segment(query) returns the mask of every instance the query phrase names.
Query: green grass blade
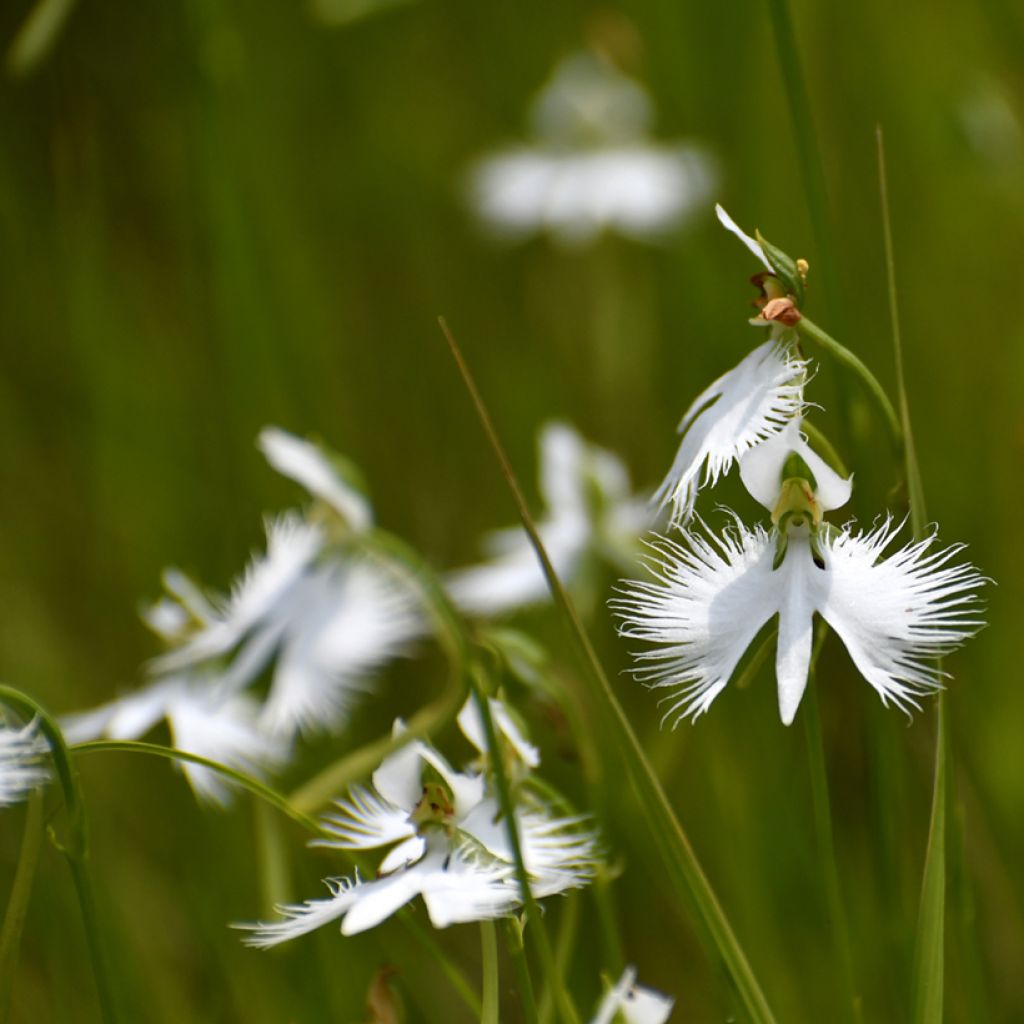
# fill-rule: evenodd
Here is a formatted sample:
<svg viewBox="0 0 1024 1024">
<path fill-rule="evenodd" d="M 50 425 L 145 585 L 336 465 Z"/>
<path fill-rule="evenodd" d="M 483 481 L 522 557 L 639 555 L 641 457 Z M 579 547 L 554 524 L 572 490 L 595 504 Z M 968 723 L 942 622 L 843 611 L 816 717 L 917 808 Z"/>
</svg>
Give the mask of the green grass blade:
<svg viewBox="0 0 1024 1024">
<path fill-rule="evenodd" d="M 24 834 L 17 868 L 0 935 L 0 1020 L 6 1023 L 9 1018 L 11 997 L 22 932 L 29 904 L 34 876 L 42 845 L 44 833 L 43 798 L 42 793 L 36 792 L 28 800 Z"/>
<path fill-rule="evenodd" d="M 497 941 L 494 920 L 485 920 L 480 922 L 482 969 L 482 1007 L 480 1017 L 480 1024 L 499 1024 L 499 974 Z"/>
<path fill-rule="evenodd" d="M 775 1020 L 759 983 L 706 876 L 642 746 L 612 688 L 571 601 L 551 563 L 520 486 L 467 365 L 446 321 L 442 317 L 439 322 L 517 507 L 522 522 L 544 572 L 554 600 L 565 619 L 604 719 L 620 738 L 622 759 L 649 825 L 651 837 L 664 859 L 670 880 L 693 908 L 723 963 L 752 1022 L 766 1024 Z"/>
<path fill-rule="evenodd" d="M 947 720 L 944 695 L 940 692 L 937 698 L 937 713 L 933 792 L 914 953 L 912 985 L 912 1021 L 916 1024 L 943 1024 L 945 970 L 946 862 L 947 833 L 946 828 L 948 799 L 947 784 L 950 757 Z M 876 130 L 882 222 L 899 407 L 904 440 L 905 469 L 913 534 L 918 540 L 925 535 L 927 519 L 923 487 L 914 441 L 905 384 L 885 158 L 883 133 L 879 125 Z"/>
</svg>

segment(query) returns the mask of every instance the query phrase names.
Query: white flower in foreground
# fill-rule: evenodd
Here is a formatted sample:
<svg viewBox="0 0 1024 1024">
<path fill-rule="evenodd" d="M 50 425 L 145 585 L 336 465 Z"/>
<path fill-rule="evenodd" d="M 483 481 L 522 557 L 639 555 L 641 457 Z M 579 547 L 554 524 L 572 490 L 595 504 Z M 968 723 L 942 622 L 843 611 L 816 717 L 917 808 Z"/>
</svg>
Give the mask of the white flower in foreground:
<svg viewBox="0 0 1024 1024">
<path fill-rule="evenodd" d="M 371 506 L 362 491 L 351 482 L 352 471 L 343 460 L 323 446 L 297 437 L 277 427 L 265 427 L 258 437 L 258 445 L 272 467 L 285 476 L 297 482 L 313 495 L 327 503 L 356 532 L 371 527 L 373 518 Z"/>
<path fill-rule="evenodd" d="M 272 681 L 261 715 L 263 726 L 281 734 L 339 728 L 344 723 L 356 696 L 367 689 L 372 672 L 404 651 L 410 642 L 424 632 L 424 622 L 415 593 L 392 572 L 364 557 L 329 547 L 323 528 L 289 513 L 268 524 L 266 554 L 255 558 L 226 603 L 181 645 L 152 663 L 156 672 L 174 672 L 231 656 L 222 672 L 226 687 L 240 689 L 250 684 L 273 662 Z"/>
<path fill-rule="evenodd" d="M 141 689 L 91 711 L 67 717 L 62 723 L 68 742 L 79 743 L 104 737 L 116 740 L 139 740 L 165 719 L 173 747 L 258 777 L 273 771 L 288 759 L 288 744 L 283 737 L 270 733 L 260 725 L 260 706 L 254 699 L 225 688 L 215 676 L 183 675 L 162 678 Z M 198 797 L 206 802 L 226 806 L 231 800 L 231 783 L 220 774 L 200 765 L 181 762 L 179 766 Z"/>
<path fill-rule="evenodd" d="M 537 144 L 511 149 L 481 161 L 475 169 L 472 184 L 473 201 L 482 219 L 500 232 L 514 239 L 547 230 L 559 242 L 574 245 L 588 244 L 606 228 L 633 239 L 646 240 L 673 228 L 693 209 L 703 204 L 715 178 L 710 159 L 696 147 L 681 144 L 656 145 L 645 138 L 652 115 L 649 96 L 639 85 L 616 70 L 608 61 L 594 54 L 579 54 L 562 62 L 535 100 L 532 109 Z"/>
<path fill-rule="evenodd" d="M 918 706 L 917 698 L 942 688 L 934 660 L 952 650 L 981 628 L 974 591 L 985 581 L 973 566 L 948 564 L 962 547 L 935 549 L 935 536 L 911 543 L 883 558 L 899 527 L 890 518 L 869 533 L 821 529 L 813 539 L 805 524 L 790 529 L 778 567 L 779 536 L 760 527 L 750 530 L 737 520 L 719 538 L 702 529 L 683 530 L 679 541 L 663 540 L 655 544 L 654 582 L 634 582 L 613 605 L 622 619 L 621 635 L 660 645 L 639 654 L 638 679 L 669 692 L 666 718 L 696 717 L 707 710 L 728 682 L 747 647 L 769 619 L 779 616 L 776 667 L 781 720 L 787 725 L 793 721 L 807 681 L 815 612 L 823 617 L 841 638 L 857 668 L 887 706 L 890 701 L 905 711 Z"/>
<path fill-rule="evenodd" d="M 26 799 L 32 791 L 48 781 L 49 773 L 42 760 L 48 751 L 47 745 L 38 734 L 37 725 L 34 721 L 19 729 L 0 723 L 0 807 L 8 806 Z"/>
<path fill-rule="evenodd" d="M 505 915 L 520 905 L 520 893 L 497 801 L 487 793 L 484 776 L 458 773 L 429 745 L 414 740 L 385 760 L 373 776 L 373 788 L 357 786 L 324 823 L 335 839 L 315 841 L 315 845 L 351 850 L 365 850 L 390 847 L 373 881 L 329 879 L 330 898 L 280 908 L 285 917 L 277 922 L 243 926 L 252 933 L 245 942 L 263 948 L 291 939 L 341 918 L 341 934 L 350 935 L 377 925 L 419 894 L 435 927 Z M 577 819 L 553 818 L 544 809 L 516 810 L 521 842 L 534 896 L 543 897 L 585 884 L 593 874 L 595 837 L 579 830 Z M 404 729 L 400 722 L 396 724 L 396 737 Z"/>
<path fill-rule="evenodd" d="M 547 509 L 537 525 L 552 564 L 562 581 L 570 584 L 580 576 L 590 555 L 620 565 L 632 562 L 640 533 L 649 525 L 651 516 L 646 501 L 632 495 L 627 469 L 615 455 L 586 442 L 572 428 L 558 423 L 546 425 L 539 438 L 540 490 Z M 526 533 L 519 527 L 490 533 L 483 542 L 492 561 L 451 573 L 447 581 L 452 596 L 460 608 L 474 615 L 498 615 L 549 599 L 548 584 Z"/>
<path fill-rule="evenodd" d="M 679 425 L 682 441 L 671 469 L 654 498 L 661 506 L 672 505 L 672 521 L 685 523 L 692 515 L 695 498 L 700 488 L 714 485 L 745 452 L 781 431 L 803 412 L 803 386 L 808 363 L 796 357 L 788 346 L 769 340 L 755 349 L 735 367 L 719 378 L 695 399 Z"/>
<path fill-rule="evenodd" d="M 597 1013 L 589 1024 L 615 1024 L 619 1022 L 626 1024 L 664 1024 L 671 1014 L 675 1000 L 651 989 L 636 984 L 636 970 L 632 967 L 627 967 L 617 985 L 604 996 Z"/>
</svg>

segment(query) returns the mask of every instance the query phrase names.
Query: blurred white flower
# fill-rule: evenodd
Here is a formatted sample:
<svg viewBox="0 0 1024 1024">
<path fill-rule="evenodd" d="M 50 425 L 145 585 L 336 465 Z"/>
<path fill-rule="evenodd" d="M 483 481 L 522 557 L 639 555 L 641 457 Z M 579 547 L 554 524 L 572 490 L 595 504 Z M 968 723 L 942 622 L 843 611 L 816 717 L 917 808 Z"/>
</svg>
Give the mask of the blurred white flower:
<svg viewBox="0 0 1024 1024">
<path fill-rule="evenodd" d="M 313 844 L 355 851 L 391 847 L 372 881 L 329 879 L 330 898 L 280 908 L 284 918 L 278 922 L 241 926 L 250 931 L 246 944 L 263 948 L 294 938 L 341 917 L 341 933 L 350 935 L 374 926 L 420 894 L 433 924 L 440 928 L 453 923 L 486 919 L 510 913 L 520 904 L 520 893 L 498 803 L 489 793 L 483 775 L 457 773 L 430 745 L 414 740 L 386 759 L 374 774 L 372 787 L 355 786 L 324 824 L 334 837 Z M 592 876 L 596 859 L 594 835 L 580 829 L 578 819 L 551 817 L 544 808 L 537 806 L 516 811 L 523 855 L 534 895 L 543 897 L 585 884 Z M 396 737 L 405 727 L 396 722 Z"/>
<path fill-rule="evenodd" d="M 79 743 L 104 737 L 115 740 L 139 740 L 162 720 L 166 720 L 174 747 L 260 778 L 281 766 L 289 756 L 289 743 L 285 737 L 269 733 L 261 726 L 258 702 L 246 695 L 232 692 L 214 675 L 182 674 L 161 678 L 143 688 L 90 711 L 66 717 L 61 723 L 69 743 Z M 226 806 L 231 800 L 231 784 L 224 776 L 204 766 L 182 762 L 179 766 L 198 797 L 206 802 Z"/>
<path fill-rule="evenodd" d="M 626 1024 L 663 1024 L 669 1019 L 675 1000 L 649 988 L 637 985 L 635 968 L 627 967 L 617 984 L 607 992 L 590 1024 L 615 1024 L 619 1022 Z"/>
<path fill-rule="evenodd" d="M 265 427 L 258 437 L 258 445 L 272 467 L 285 476 L 300 484 L 315 497 L 324 501 L 341 516 L 344 522 L 357 532 L 367 529 L 372 525 L 373 518 L 371 506 L 360 488 L 353 482 L 354 470 L 343 460 L 324 446 L 299 438 L 277 427 Z"/>
<path fill-rule="evenodd" d="M 639 536 L 652 520 L 648 503 L 632 494 L 627 470 L 616 456 L 583 440 L 572 428 L 558 423 L 545 426 L 539 439 L 540 489 L 547 510 L 537 525 L 556 573 L 568 584 L 579 576 L 589 555 L 617 565 L 631 565 Z M 489 534 L 483 543 L 491 561 L 451 573 L 447 581 L 453 598 L 464 611 L 485 616 L 498 615 L 549 599 L 547 583 L 528 538 L 522 528 L 509 528 Z"/>
<path fill-rule="evenodd" d="M 49 749 L 38 733 L 37 724 L 34 720 L 21 728 L 14 728 L 6 724 L 0 724 L 0 808 L 25 800 L 32 791 L 45 783 L 50 775 L 43 761 Z"/>
<path fill-rule="evenodd" d="M 499 233 L 515 239 L 546 230 L 558 241 L 572 245 L 589 244 L 606 228 L 637 240 L 648 240 L 675 227 L 688 213 L 705 202 L 714 182 L 714 169 L 707 155 L 694 145 L 658 145 L 647 140 L 652 105 L 646 91 L 597 54 L 580 53 L 563 61 L 534 101 L 531 113 L 535 131 L 535 143 L 498 153 L 479 162 L 472 175 L 472 199 L 481 218 Z"/>
<path fill-rule="evenodd" d="M 261 724 L 271 731 L 283 734 L 338 729 L 345 723 L 354 698 L 368 687 L 372 672 L 404 651 L 426 628 L 415 594 L 393 572 L 361 555 L 328 546 L 324 529 L 291 513 L 267 524 L 267 554 L 255 558 L 228 600 L 181 645 L 152 662 L 156 672 L 173 672 L 230 656 L 230 661 L 221 671 L 228 690 L 247 687 L 273 661 L 272 682 L 261 713 Z"/>
<path fill-rule="evenodd" d="M 637 678 L 653 687 L 669 689 L 667 719 L 702 715 L 726 685 L 747 647 L 769 619 L 779 615 L 776 663 L 780 716 L 786 726 L 793 721 L 807 682 L 815 612 L 825 619 L 842 640 L 859 671 L 887 706 L 890 701 L 905 711 L 918 706 L 917 698 L 941 688 L 941 675 L 933 661 L 954 649 L 981 627 L 974 591 L 985 581 L 972 565 L 948 565 L 961 547 L 934 550 L 935 536 L 912 542 L 887 557 L 881 557 L 900 527 L 889 518 L 869 533 L 853 533 L 850 527 L 811 530 L 809 514 L 793 516 L 786 534 L 755 527 L 752 531 L 737 520 L 718 537 L 703 529 L 682 530 L 679 542 L 665 539 L 655 543 L 654 582 L 633 582 L 613 605 L 622 620 L 621 635 L 660 645 L 638 654 Z"/>
</svg>

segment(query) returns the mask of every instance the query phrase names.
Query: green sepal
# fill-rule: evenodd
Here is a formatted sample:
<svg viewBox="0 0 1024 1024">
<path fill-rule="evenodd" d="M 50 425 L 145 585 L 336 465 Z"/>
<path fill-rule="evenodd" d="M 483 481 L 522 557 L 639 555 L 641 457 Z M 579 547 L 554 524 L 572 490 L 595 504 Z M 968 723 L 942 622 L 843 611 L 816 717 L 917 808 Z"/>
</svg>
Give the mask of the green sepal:
<svg viewBox="0 0 1024 1024">
<path fill-rule="evenodd" d="M 784 285 L 788 294 L 792 295 L 798 307 L 802 307 L 804 299 L 804 282 L 797 268 L 796 262 L 789 255 L 766 240 L 759 231 L 755 231 L 755 236 L 763 251 L 766 259 L 774 272 Z"/>
</svg>

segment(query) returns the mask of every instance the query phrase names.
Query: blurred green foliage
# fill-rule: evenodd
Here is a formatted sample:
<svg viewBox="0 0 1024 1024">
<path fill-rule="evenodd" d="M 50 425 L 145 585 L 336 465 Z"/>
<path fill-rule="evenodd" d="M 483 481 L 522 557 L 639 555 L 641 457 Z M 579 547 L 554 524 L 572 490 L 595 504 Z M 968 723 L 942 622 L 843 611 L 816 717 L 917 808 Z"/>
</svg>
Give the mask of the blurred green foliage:
<svg viewBox="0 0 1024 1024">
<path fill-rule="evenodd" d="M 653 487 L 672 460 L 675 423 L 692 396 L 749 350 L 757 336 L 746 324 L 749 260 L 707 211 L 663 246 L 648 248 L 607 238 L 593 251 L 562 252 L 539 240 L 514 248 L 492 244 L 476 226 L 462 195 L 467 164 L 492 146 L 523 136 L 525 104 L 559 57 L 581 45 L 603 11 L 587 3 L 495 5 L 424 0 L 332 25 L 302 5 L 186 0 L 182 2 L 81 4 L 31 71 L 0 83 L 0 589 L 0 676 L 61 712 L 90 705 L 134 684 L 154 647 L 134 616 L 138 599 L 156 594 L 160 567 L 174 562 L 223 587 L 260 542 L 260 513 L 295 500 L 297 491 L 265 467 L 252 442 L 266 422 L 321 435 L 364 467 L 382 520 L 443 568 L 471 560 L 481 531 L 513 521 L 512 509 L 434 322 L 448 315 L 524 479 L 531 481 L 537 426 L 561 416 L 627 459 L 639 484 Z M 968 1022 L 1024 1017 L 1024 838 L 1020 616 L 1024 575 L 1024 322 L 1015 309 L 1024 262 L 1024 13 L 1008 0 L 950 4 L 793 4 L 830 197 L 843 308 L 830 310 L 813 288 L 817 256 L 765 4 L 638 1 L 622 9 L 639 41 L 628 68 L 653 90 L 662 138 L 691 137 L 709 145 L 721 168 L 720 198 L 736 219 L 811 262 L 809 313 L 893 383 L 874 144 L 875 123 L 885 126 L 909 392 L 930 513 L 1000 585 L 988 593 L 990 629 L 948 663 L 956 790 L 947 1019 Z M 390 962 L 410 1020 L 457 1021 L 463 1011 L 425 953 L 396 921 L 350 940 L 329 929 L 270 956 L 243 949 L 225 923 L 259 913 L 252 807 L 243 799 L 227 816 L 201 810 L 167 765 L 99 755 L 81 765 L 93 822 L 94 862 L 130 1021 L 357 1022 L 379 965 Z M 813 836 L 803 730 L 779 726 L 769 671 L 747 692 L 730 688 L 700 724 L 659 733 L 655 702 L 623 675 L 620 690 L 781 1021 L 833 1020 L 836 986 Z M 909 960 L 929 804 L 933 716 L 886 713 L 831 639 L 819 679 L 840 861 L 867 1021 L 904 1021 L 909 998 Z M 735 1009 L 722 973 L 659 889 L 659 864 L 634 822 L 630 791 L 609 779 L 610 848 L 625 871 L 616 888 L 625 951 L 645 982 L 678 995 L 677 1020 L 722 1021 Z M 97 1018 L 80 925 L 64 865 L 44 854 L 27 928 L 12 1020 L 88 1024 Z M 856 513 L 865 521 L 900 502 L 884 437 L 854 381 L 822 420 L 857 475 Z M 443 682 L 436 657 L 394 669 L 343 737 L 315 748 L 292 782 L 421 705 Z M 584 893 L 581 947 L 572 978 L 585 1013 L 600 991 L 593 905 Z M 551 724 L 536 723 L 549 772 L 580 803 L 587 801 L 577 766 Z M 296 895 L 313 895 L 327 864 L 288 823 Z M 23 810 L 9 810 L 0 839 L 0 889 L 14 873 Z M 440 938 L 477 978 L 478 932 L 461 926 Z M 612 672 L 627 662 L 600 607 L 591 625 Z M 0 40 L 10 42 L 32 6 L 21 0 L 0 11 Z M 569 662 L 561 633 L 540 613 L 530 619 Z M 822 368 L 818 395 L 833 393 L 838 372 Z"/>
</svg>

